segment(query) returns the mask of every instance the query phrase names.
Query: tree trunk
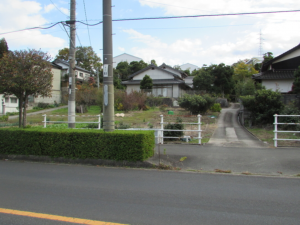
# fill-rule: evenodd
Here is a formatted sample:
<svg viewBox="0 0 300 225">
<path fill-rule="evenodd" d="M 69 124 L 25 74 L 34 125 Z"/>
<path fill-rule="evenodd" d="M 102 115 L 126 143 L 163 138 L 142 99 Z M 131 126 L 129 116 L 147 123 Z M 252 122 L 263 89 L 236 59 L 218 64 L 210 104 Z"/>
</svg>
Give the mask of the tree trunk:
<svg viewBox="0 0 300 225">
<path fill-rule="evenodd" d="M 21 98 L 23 97 L 19 98 L 19 128 L 23 127 L 22 126 L 22 113 L 23 105 L 22 107 L 23 102 L 23 98 Z"/>
<path fill-rule="evenodd" d="M 28 101 L 28 97 L 29 96 L 25 95 L 24 103 L 23 114 L 23 126 L 25 129 L 27 122 L 27 115 L 26 117 L 27 109 Z"/>
</svg>

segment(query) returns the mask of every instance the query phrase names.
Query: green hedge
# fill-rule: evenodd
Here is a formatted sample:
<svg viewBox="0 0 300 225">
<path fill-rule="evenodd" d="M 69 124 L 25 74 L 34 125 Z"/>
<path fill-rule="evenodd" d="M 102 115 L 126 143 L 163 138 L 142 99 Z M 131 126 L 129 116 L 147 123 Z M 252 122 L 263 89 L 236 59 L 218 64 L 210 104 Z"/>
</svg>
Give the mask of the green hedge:
<svg viewBox="0 0 300 225">
<path fill-rule="evenodd" d="M 153 131 L 124 131 L 104 132 L 103 130 L 63 129 L 59 130 L 40 128 L 29 128 L 25 129 L 13 128 L 0 128 L 0 154 L 13 155 L 29 155 L 86 159 L 86 158 L 95 159 L 123 160 L 130 161 L 142 161 L 154 155 L 154 148 L 155 144 Z"/>
</svg>

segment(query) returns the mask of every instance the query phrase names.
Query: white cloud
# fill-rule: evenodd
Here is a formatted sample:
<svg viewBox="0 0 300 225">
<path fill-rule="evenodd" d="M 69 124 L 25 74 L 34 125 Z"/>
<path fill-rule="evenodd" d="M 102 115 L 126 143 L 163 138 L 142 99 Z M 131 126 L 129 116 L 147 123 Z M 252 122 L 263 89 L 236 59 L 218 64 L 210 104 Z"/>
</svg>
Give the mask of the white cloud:
<svg viewBox="0 0 300 225">
<path fill-rule="evenodd" d="M 123 52 L 125 52 L 125 48 L 121 47 L 118 47 L 119 50 Z"/>
<path fill-rule="evenodd" d="M 69 9 L 68 9 L 61 7 L 59 8 L 64 14 L 69 15 L 70 15 L 70 13 Z"/>
<path fill-rule="evenodd" d="M 54 5 L 50 4 L 43 8 L 39 3 L 35 1 L 13 0 L 1 0 L 0 5 L 0 33 L 4 33 L 8 32 L 27 28 L 40 26 L 49 22 L 44 18 L 42 13 L 49 12 L 53 9 Z M 18 49 L 30 48 L 41 49 L 45 51 L 49 51 L 52 55 L 56 54 L 57 50 L 61 48 L 65 45 L 65 41 L 59 37 L 55 37 L 50 34 L 43 34 L 41 30 L 28 30 L 25 31 L 1 35 L 0 34 L 0 38 L 4 37 L 8 44 L 9 49 L 13 50 Z"/>
<path fill-rule="evenodd" d="M 50 4 L 46 6 L 45 5 L 44 10 L 47 14 L 48 13 L 54 9 L 55 7 L 55 5 L 54 4 Z"/>
</svg>

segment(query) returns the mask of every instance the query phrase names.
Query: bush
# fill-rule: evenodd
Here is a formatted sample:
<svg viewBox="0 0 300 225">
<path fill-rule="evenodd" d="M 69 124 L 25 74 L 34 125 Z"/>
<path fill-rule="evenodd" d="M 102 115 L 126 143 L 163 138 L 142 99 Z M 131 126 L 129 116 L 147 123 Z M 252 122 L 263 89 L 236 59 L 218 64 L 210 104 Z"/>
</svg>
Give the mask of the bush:
<svg viewBox="0 0 300 225">
<path fill-rule="evenodd" d="M 289 103 L 291 104 L 286 105 L 284 109 L 281 113 L 283 115 L 300 115 L 300 110 L 296 107 L 294 103 Z M 278 122 L 281 123 L 300 123 L 300 117 L 278 117 Z M 282 129 L 287 130 L 300 130 L 300 125 L 279 125 L 282 126 Z"/>
<path fill-rule="evenodd" d="M 179 98 L 179 106 L 189 111 L 193 114 L 204 114 L 208 111 L 207 110 L 211 108 L 214 103 L 215 99 L 207 94 L 202 96 L 198 95 L 190 95 L 186 94 L 181 98 Z"/>
<path fill-rule="evenodd" d="M 146 100 L 146 104 L 150 106 L 151 107 L 153 107 L 162 105 L 163 99 L 159 97 L 156 97 L 152 95 L 150 96 L 148 96 Z"/>
<path fill-rule="evenodd" d="M 163 128 L 166 129 L 178 130 L 182 130 L 184 129 L 184 125 L 182 123 L 182 119 L 183 118 L 177 117 L 176 122 L 175 124 L 168 124 Z M 184 131 L 164 131 L 164 136 L 167 137 L 182 137 L 184 133 L 182 132 Z M 167 139 L 165 140 L 169 140 L 171 139 Z"/>
<path fill-rule="evenodd" d="M 161 112 L 165 112 L 168 106 L 169 105 L 164 104 L 160 106 L 159 105 L 159 109 Z"/>
<path fill-rule="evenodd" d="M 277 91 L 273 91 L 269 89 L 267 90 L 263 89 L 257 91 L 254 96 L 242 96 L 240 97 L 245 108 L 251 112 L 251 118 L 254 124 L 272 124 L 274 120 L 273 114 L 279 114 L 283 110 L 284 106 L 281 100 L 281 94 Z"/>
<path fill-rule="evenodd" d="M 49 108 L 49 105 L 51 104 L 47 103 L 39 102 L 37 106 L 39 109 L 45 109 Z"/>
<path fill-rule="evenodd" d="M 213 112 L 220 112 L 222 109 L 220 103 L 214 103 L 214 105 L 209 109 Z"/>
<path fill-rule="evenodd" d="M 128 161 L 143 161 L 149 157 L 153 156 L 155 143 L 154 138 L 154 131 L 123 131 L 105 132 L 102 130 L 90 130 L 61 129 L 59 130 L 55 129 L 33 128 L 24 129 L 14 128 L 8 128 L 4 129 L 0 129 L 0 155 L 32 155 L 39 156 L 62 157 L 66 158 L 91 159 L 127 160 Z"/>
<path fill-rule="evenodd" d="M 3 115 L 1 116 L 0 117 L 0 122 L 4 122 L 8 121 L 9 116 L 7 115 Z"/>
</svg>

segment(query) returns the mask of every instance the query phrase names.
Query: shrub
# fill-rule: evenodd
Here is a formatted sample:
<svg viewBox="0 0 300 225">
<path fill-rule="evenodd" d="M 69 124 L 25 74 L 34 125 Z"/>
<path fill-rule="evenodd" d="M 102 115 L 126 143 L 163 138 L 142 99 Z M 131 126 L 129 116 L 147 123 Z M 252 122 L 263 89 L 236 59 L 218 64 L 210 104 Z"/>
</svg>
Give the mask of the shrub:
<svg viewBox="0 0 300 225">
<path fill-rule="evenodd" d="M 281 94 L 277 91 L 273 91 L 269 89 L 267 90 L 264 89 L 256 91 L 256 92 L 254 96 L 242 96 L 240 97 L 243 103 L 242 103 L 246 109 L 248 109 L 251 113 L 251 118 L 255 125 L 256 124 L 272 124 L 274 120 L 273 115 L 275 114 L 279 114 L 283 110 L 284 106 L 281 100 Z"/>
<path fill-rule="evenodd" d="M 183 131 L 164 131 L 164 137 L 181 137 L 183 136 Z M 176 123 L 174 124 L 169 124 L 165 125 L 164 129 L 178 130 L 182 130 L 184 129 L 184 125 L 180 123 Z M 172 140 L 171 138 L 169 139 L 167 139 L 165 140 L 170 140 L 170 139 Z"/>
<path fill-rule="evenodd" d="M 102 130 L 96 130 L 88 129 L 84 130 L 80 129 L 59 129 L 31 128 L 26 129 L 12 128 L 7 128 L 5 129 L 0 129 L 0 155 L 29 155 L 86 159 L 103 159 L 116 160 L 139 161 L 143 161 L 149 157 L 153 156 L 155 143 L 154 138 L 154 131 L 123 131 L 105 132 Z"/>
<path fill-rule="evenodd" d="M 159 109 L 162 113 L 163 112 L 167 110 L 166 109 L 168 106 L 169 105 L 164 104 L 160 106 Z"/>
<path fill-rule="evenodd" d="M 9 116 L 7 115 L 3 115 L 1 116 L 0 117 L 0 122 L 4 122 L 8 121 Z"/>
<path fill-rule="evenodd" d="M 220 103 L 214 103 L 214 105 L 209 109 L 213 112 L 220 112 L 222 109 Z"/>
<path fill-rule="evenodd" d="M 215 99 L 209 95 L 206 95 L 208 94 L 202 96 L 198 95 L 190 95 L 186 94 L 181 98 L 179 98 L 179 106 L 189 111 L 193 114 L 204 114 L 208 111 L 207 110 L 211 108 L 214 103 Z"/>
<path fill-rule="evenodd" d="M 294 103 L 289 103 L 291 104 L 286 105 L 284 109 L 281 113 L 283 115 L 300 115 L 300 110 L 296 107 Z M 283 123 L 300 123 L 300 117 L 278 117 L 278 122 Z M 300 125 L 281 125 L 283 130 L 300 130 Z"/>
<path fill-rule="evenodd" d="M 49 108 L 49 105 L 51 104 L 47 103 L 39 102 L 37 106 L 37 107 L 41 109 L 45 109 Z"/>
<path fill-rule="evenodd" d="M 146 104 L 150 106 L 151 107 L 160 106 L 162 104 L 163 100 L 162 98 L 153 96 L 154 95 L 149 95 L 151 96 L 148 96 L 146 100 Z"/>
</svg>

